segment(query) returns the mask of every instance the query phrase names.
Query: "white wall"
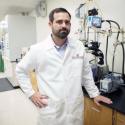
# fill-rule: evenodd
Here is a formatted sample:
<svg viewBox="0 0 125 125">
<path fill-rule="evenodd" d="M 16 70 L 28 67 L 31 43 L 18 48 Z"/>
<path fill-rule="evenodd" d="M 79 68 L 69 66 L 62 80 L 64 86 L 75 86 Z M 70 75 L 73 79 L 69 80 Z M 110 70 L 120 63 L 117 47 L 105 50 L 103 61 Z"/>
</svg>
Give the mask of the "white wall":
<svg viewBox="0 0 125 125">
<path fill-rule="evenodd" d="M 76 36 L 75 33 L 78 29 L 79 25 L 79 21 L 75 16 L 75 10 L 79 5 L 81 3 L 85 3 L 83 2 L 87 0 L 47 0 L 47 17 L 38 17 L 36 21 L 37 25 L 37 42 L 39 42 L 46 38 L 50 32 L 50 30 L 48 24 L 48 15 L 51 10 L 56 7 L 63 7 L 65 8 L 71 13 L 72 17 L 72 24 L 71 31 L 70 35 L 72 36 Z M 111 0 L 94 0 L 95 2 L 94 4 L 90 4 L 89 3 L 88 8 L 95 7 L 101 10 L 98 10 L 102 13 L 102 17 L 105 19 L 110 19 L 118 22 L 121 26 L 121 27 L 125 29 L 125 18 L 124 14 L 125 8 L 124 10 L 125 0 L 115 0 L 117 1 Z M 122 62 L 122 55 L 121 46 L 119 46 L 116 53 L 115 64 L 115 71 L 117 72 L 121 72 Z M 110 43 L 109 48 L 110 46 L 108 53 L 108 62 L 110 65 L 110 71 L 111 69 L 112 58 L 113 50 L 113 43 L 115 40 L 115 34 L 114 34 L 112 39 L 110 39 Z M 105 52 L 106 36 L 103 36 L 102 34 L 100 41 L 98 42 L 101 42 L 101 48 L 105 54 Z"/>
<path fill-rule="evenodd" d="M 8 25 L 8 35 L 9 51 L 9 56 L 11 57 L 9 57 L 11 61 L 15 61 L 17 59 L 21 57 L 21 51 L 23 47 L 29 47 L 33 44 L 36 43 L 36 19 L 34 17 L 18 15 L 8 15 L 7 21 Z"/>
<path fill-rule="evenodd" d="M 125 0 L 96 0 L 94 1 L 98 1 L 97 2 L 99 6 L 102 11 L 103 14 L 105 18 L 114 20 L 118 22 L 121 26 L 125 28 L 125 15 L 124 17 L 125 13 L 124 15 L 125 9 L 124 5 L 125 7 Z"/>
</svg>

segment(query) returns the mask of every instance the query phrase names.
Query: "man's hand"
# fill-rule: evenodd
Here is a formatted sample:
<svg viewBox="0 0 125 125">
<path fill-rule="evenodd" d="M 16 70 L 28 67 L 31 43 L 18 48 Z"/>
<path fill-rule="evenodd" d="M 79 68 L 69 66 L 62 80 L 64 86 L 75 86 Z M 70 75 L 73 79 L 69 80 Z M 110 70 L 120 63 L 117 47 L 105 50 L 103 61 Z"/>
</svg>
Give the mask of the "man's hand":
<svg viewBox="0 0 125 125">
<path fill-rule="evenodd" d="M 99 101 L 100 102 L 103 102 L 108 104 L 112 104 L 112 103 L 111 99 L 108 98 L 100 95 L 98 97 L 97 95 L 94 99 L 94 101 L 99 107 L 100 105 Z"/>
<path fill-rule="evenodd" d="M 33 103 L 38 107 L 41 108 L 47 106 L 48 102 L 48 97 L 40 94 L 40 92 L 35 92 L 30 98 Z"/>
</svg>

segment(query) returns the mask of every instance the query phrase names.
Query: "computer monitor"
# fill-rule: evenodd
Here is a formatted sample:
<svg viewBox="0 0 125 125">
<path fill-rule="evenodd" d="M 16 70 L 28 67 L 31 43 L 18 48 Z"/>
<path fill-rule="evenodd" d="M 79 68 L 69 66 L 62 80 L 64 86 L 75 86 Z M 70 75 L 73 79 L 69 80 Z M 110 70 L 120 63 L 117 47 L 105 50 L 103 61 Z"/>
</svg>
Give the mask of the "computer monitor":
<svg viewBox="0 0 125 125">
<path fill-rule="evenodd" d="M 101 17 L 95 16 L 88 16 L 88 26 L 91 27 L 101 28 L 102 21 Z"/>
</svg>

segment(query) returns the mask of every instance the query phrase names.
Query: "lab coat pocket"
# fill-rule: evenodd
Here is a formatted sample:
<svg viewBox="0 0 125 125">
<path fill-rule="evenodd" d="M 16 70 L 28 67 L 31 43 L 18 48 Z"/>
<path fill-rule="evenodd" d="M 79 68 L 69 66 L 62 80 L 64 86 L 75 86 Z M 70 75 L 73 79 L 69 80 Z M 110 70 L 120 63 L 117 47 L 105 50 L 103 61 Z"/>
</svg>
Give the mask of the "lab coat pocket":
<svg viewBox="0 0 125 125">
<path fill-rule="evenodd" d="M 74 125 L 83 125 L 83 97 L 79 97 L 74 100 L 70 102 L 70 116 L 71 118 L 70 121 L 71 119 L 70 123 L 72 123 Z"/>
<path fill-rule="evenodd" d="M 48 99 L 48 106 L 47 106 L 44 108 L 39 109 L 40 113 L 39 114 L 39 121 L 38 119 L 39 123 L 38 125 L 57 125 L 58 121 L 62 115 L 62 114 L 64 110 L 64 103 L 60 101 L 54 101 L 50 99 Z"/>
</svg>

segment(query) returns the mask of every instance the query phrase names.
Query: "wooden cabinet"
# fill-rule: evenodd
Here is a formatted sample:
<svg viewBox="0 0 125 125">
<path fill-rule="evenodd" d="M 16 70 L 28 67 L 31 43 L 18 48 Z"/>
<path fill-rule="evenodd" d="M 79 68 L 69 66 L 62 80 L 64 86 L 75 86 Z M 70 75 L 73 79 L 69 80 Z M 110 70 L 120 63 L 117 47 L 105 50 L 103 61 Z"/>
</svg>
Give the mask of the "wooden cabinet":
<svg viewBox="0 0 125 125">
<path fill-rule="evenodd" d="M 125 125 L 125 115 L 115 111 L 114 116 L 114 125 Z"/>
<path fill-rule="evenodd" d="M 38 91 L 37 80 L 36 75 L 34 71 L 30 71 L 30 74 L 29 74 L 32 86 L 35 91 Z"/>
<path fill-rule="evenodd" d="M 125 115 L 116 111 L 116 110 L 109 108 L 103 105 L 99 106 L 96 105 L 93 101 L 93 100 L 85 96 L 84 101 L 84 125 L 125 125 Z"/>
<path fill-rule="evenodd" d="M 112 116 L 113 112 L 112 109 L 108 108 L 106 106 L 100 105 L 102 106 L 98 106 L 92 101 L 94 100 L 87 98 L 89 97 L 85 97 L 84 100 L 84 125 L 112 125 Z"/>
</svg>

